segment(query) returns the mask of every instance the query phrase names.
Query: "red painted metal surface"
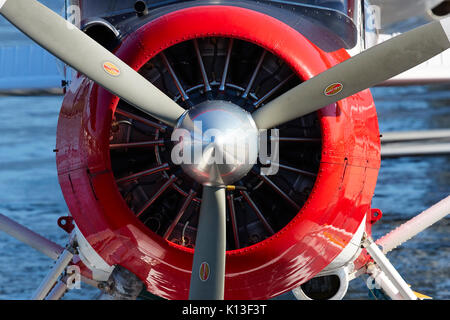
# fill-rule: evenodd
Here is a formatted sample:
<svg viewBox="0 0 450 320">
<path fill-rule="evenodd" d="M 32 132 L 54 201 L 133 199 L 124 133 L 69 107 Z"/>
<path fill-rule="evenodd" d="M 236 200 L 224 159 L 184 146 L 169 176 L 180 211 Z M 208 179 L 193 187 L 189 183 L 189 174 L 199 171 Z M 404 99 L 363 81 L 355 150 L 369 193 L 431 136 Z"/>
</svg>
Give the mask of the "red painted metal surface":
<svg viewBox="0 0 450 320">
<path fill-rule="evenodd" d="M 267 299 L 288 291 L 316 275 L 336 257 L 350 240 L 365 216 L 371 217 L 371 203 L 380 164 L 380 143 L 377 117 L 371 92 L 367 90 L 320 110 L 319 115 L 323 139 L 322 161 L 314 189 L 301 211 L 286 227 L 271 237 L 250 247 L 227 252 L 225 294 L 225 299 Z M 77 77 L 73 82 L 65 97 L 58 125 L 57 144 L 57 162 L 59 179 L 65 199 L 78 227 L 95 250 L 110 264 L 118 264 L 130 270 L 146 283 L 148 290 L 162 297 L 172 299 L 187 299 L 193 251 L 166 241 L 146 228 L 128 208 L 117 189 L 111 169 L 109 154 L 109 135 L 112 118 L 118 99 L 83 77 Z M 349 57 L 345 50 L 329 53 L 323 52 L 292 28 L 269 16 L 243 8 L 219 6 L 203 6 L 176 11 L 154 20 L 127 37 L 116 52 L 119 57 L 137 70 L 158 53 L 174 44 L 197 37 L 220 36 L 239 38 L 258 44 L 286 61 L 299 76 L 306 80 Z"/>
</svg>

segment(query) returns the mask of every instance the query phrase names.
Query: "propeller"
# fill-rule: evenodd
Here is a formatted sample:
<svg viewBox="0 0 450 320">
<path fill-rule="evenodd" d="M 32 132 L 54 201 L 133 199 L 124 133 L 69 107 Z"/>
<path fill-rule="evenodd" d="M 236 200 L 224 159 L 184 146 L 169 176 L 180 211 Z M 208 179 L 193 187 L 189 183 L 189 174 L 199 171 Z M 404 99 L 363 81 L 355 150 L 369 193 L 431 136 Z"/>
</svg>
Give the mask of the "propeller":
<svg viewBox="0 0 450 320">
<path fill-rule="evenodd" d="M 225 264 L 226 248 L 226 202 L 225 187 L 210 186 L 204 185 L 196 242 L 193 263 L 190 286 L 189 297 L 190 300 L 224 300 L 224 295 Z"/>
<path fill-rule="evenodd" d="M 173 127 L 185 110 L 154 86 L 138 73 L 83 32 L 48 8 L 34 0 L 0 0 L 0 13 L 14 25 L 29 37 L 63 61 L 98 84 L 142 111 Z"/>
<path fill-rule="evenodd" d="M 241 115 L 236 119 L 254 119 L 254 123 L 241 122 L 252 128 L 268 129 L 315 111 L 319 109 L 393 77 L 437 55 L 450 47 L 450 17 L 413 30 L 367 50 L 322 73 L 292 89 L 253 113 L 252 117 Z M 179 119 L 185 114 L 185 110 L 125 63 L 80 30 L 46 7 L 35 0 L 0 0 L 0 14 L 32 39 L 63 61 L 98 84 L 142 111 L 171 126 L 176 126 Z M 203 185 L 203 193 L 191 277 L 189 296 L 191 300 L 208 299 L 224 299 L 226 243 L 226 199 L 224 183 L 217 178 L 224 176 L 223 171 L 226 166 L 211 165 L 209 175 L 211 180 Z M 212 121 L 212 128 L 223 121 Z M 221 117 L 221 112 L 208 110 L 208 112 L 216 112 L 216 117 Z M 191 132 L 195 131 L 188 122 L 187 127 Z M 228 105 L 228 111 L 235 110 Z M 248 139 L 255 140 L 253 136 Z"/>
<path fill-rule="evenodd" d="M 331 68 L 285 93 L 254 112 L 252 116 L 259 129 L 269 129 L 315 111 L 389 79 L 428 60 L 444 51 L 450 47 L 450 18 L 446 18 L 439 21 L 433 22 L 398 36 L 373 47 Z"/>
</svg>

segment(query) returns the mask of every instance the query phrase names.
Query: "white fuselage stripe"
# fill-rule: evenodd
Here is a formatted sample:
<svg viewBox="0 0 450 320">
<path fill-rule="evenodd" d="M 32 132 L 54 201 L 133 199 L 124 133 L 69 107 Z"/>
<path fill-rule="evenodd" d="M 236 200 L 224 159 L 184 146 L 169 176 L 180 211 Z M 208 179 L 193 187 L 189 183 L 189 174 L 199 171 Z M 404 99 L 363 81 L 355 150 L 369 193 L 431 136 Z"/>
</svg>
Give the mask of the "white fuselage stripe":
<svg viewBox="0 0 450 320">
<path fill-rule="evenodd" d="M 6 2 L 8 0 L 0 0 L 0 10 Z"/>
</svg>

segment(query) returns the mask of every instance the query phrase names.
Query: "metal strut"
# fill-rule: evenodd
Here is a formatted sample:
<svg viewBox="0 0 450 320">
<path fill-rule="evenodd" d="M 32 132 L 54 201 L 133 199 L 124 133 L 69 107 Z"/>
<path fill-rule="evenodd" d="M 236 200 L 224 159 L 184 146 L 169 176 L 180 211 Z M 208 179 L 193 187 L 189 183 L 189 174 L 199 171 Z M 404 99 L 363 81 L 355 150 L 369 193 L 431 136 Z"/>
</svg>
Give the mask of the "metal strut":
<svg viewBox="0 0 450 320">
<path fill-rule="evenodd" d="M 368 266 L 367 270 L 388 296 L 394 300 L 417 300 L 417 297 L 405 281 L 383 253 L 376 243 L 369 237 L 364 236 L 362 245 L 373 259 L 375 263 Z"/>
<path fill-rule="evenodd" d="M 33 295 L 31 300 L 44 300 L 50 292 L 57 282 L 59 278 L 69 265 L 73 259 L 75 251 L 72 244 L 69 244 L 68 246 L 59 257 L 55 263 L 53 267 L 41 283 L 40 285 Z"/>
</svg>

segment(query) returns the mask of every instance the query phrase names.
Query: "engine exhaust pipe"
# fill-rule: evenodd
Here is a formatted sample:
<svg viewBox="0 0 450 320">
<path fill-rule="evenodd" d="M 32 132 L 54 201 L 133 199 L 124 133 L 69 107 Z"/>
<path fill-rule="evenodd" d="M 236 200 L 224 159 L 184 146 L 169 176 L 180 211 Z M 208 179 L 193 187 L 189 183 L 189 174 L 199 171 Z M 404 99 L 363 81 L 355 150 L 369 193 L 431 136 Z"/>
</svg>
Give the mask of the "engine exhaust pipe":
<svg viewBox="0 0 450 320">
<path fill-rule="evenodd" d="M 138 17 L 141 17 L 147 15 L 149 11 L 148 12 L 148 8 L 145 2 L 146 1 L 136 1 L 134 5 L 134 8 L 136 13 Z"/>
</svg>

